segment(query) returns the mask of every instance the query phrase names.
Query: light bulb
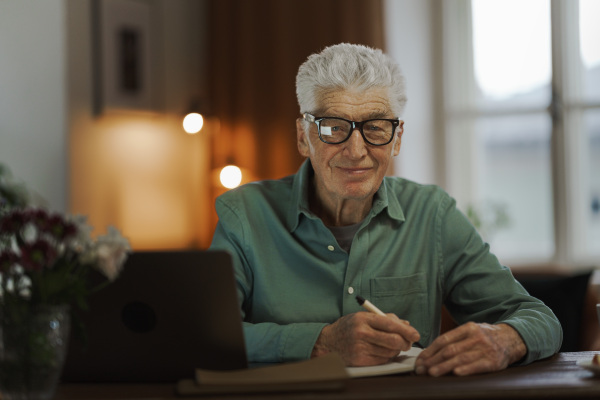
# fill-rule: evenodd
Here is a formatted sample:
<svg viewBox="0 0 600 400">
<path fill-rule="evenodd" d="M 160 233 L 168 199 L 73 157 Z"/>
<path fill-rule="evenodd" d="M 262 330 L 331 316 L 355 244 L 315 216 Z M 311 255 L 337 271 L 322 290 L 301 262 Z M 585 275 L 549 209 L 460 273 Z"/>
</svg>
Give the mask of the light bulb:
<svg viewBox="0 0 600 400">
<path fill-rule="evenodd" d="M 231 189 L 237 187 L 241 183 L 242 177 L 242 172 L 240 168 L 234 165 L 228 165 L 221 170 L 220 177 L 221 184 L 225 187 Z"/>
<path fill-rule="evenodd" d="M 185 131 L 189 134 L 193 134 L 197 133 L 202 129 L 203 125 L 203 118 L 201 114 L 197 113 L 190 113 L 185 116 L 183 123 L 183 127 Z"/>
</svg>

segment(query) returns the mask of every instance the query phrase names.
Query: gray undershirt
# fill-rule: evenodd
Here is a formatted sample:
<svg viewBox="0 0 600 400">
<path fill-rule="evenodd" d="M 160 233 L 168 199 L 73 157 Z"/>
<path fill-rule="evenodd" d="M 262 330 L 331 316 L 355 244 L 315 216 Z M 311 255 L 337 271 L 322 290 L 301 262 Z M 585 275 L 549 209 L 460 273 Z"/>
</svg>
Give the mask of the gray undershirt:
<svg viewBox="0 0 600 400">
<path fill-rule="evenodd" d="M 332 232 L 338 243 L 340 247 L 349 253 L 351 248 L 352 242 L 355 235 L 362 223 L 362 221 L 356 224 L 345 226 L 328 226 L 328 229 Z"/>
</svg>

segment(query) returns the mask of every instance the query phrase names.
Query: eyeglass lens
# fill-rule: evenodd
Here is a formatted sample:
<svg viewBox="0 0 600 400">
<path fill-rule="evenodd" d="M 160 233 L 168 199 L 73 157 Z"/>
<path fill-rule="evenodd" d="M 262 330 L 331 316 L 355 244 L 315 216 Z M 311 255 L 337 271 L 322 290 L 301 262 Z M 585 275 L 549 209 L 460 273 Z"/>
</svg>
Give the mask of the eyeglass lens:
<svg viewBox="0 0 600 400">
<path fill-rule="evenodd" d="M 332 118 L 322 118 L 319 124 L 321 137 L 325 142 L 333 144 L 343 142 L 351 134 L 352 126 L 351 122 L 342 119 Z M 393 135 L 394 126 L 391 121 L 374 119 L 374 120 L 364 121 L 361 130 L 367 141 L 372 144 L 384 144 L 388 143 Z"/>
</svg>

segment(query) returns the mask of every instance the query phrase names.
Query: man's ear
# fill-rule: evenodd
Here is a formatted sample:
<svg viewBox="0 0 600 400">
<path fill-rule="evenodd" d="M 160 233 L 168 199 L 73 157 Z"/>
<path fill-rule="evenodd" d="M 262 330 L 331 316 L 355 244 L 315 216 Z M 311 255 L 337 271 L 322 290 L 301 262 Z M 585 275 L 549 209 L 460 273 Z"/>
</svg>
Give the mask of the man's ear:
<svg viewBox="0 0 600 400">
<path fill-rule="evenodd" d="M 404 125 L 404 121 L 400 121 L 400 123 L 396 130 L 397 139 L 395 140 L 394 145 L 393 152 L 393 156 L 397 156 L 399 153 L 401 146 L 401 142 L 402 136 L 404 132 L 403 125 Z"/>
<path fill-rule="evenodd" d="M 304 157 L 308 158 L 310 155 L 310 149 L 311 147 L 309 142 L 308 144 L 308 138 L 304 131 L 304 126 L 303 121 L 300 117 L 296 120 L 297 138 L 297 145 L 299 153 Z"/>
</svg>

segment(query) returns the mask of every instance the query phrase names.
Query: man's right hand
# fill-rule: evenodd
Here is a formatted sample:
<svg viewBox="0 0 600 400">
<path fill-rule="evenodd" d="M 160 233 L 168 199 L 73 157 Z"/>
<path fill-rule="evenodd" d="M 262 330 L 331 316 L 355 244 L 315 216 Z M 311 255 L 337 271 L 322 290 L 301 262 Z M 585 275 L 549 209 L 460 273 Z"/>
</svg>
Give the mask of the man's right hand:
<svg viewBox="0 0 600 400">
<path fill-rule="evenodd" d="M 315 357 L 332 352 L 338 352 L 348 366 L 365 366 L 382 364 L 390 361 L 402 351 L 408 351 L 413 343 L 419 340 L 420 336 L 416 329 L 406 321 L 400 319 L 394 314 L 387 314 L 383 316 L 367 312 L 356 312 L 342 317 L 322 330 L 314 346 L 311 357 Z"/>
</svg>

